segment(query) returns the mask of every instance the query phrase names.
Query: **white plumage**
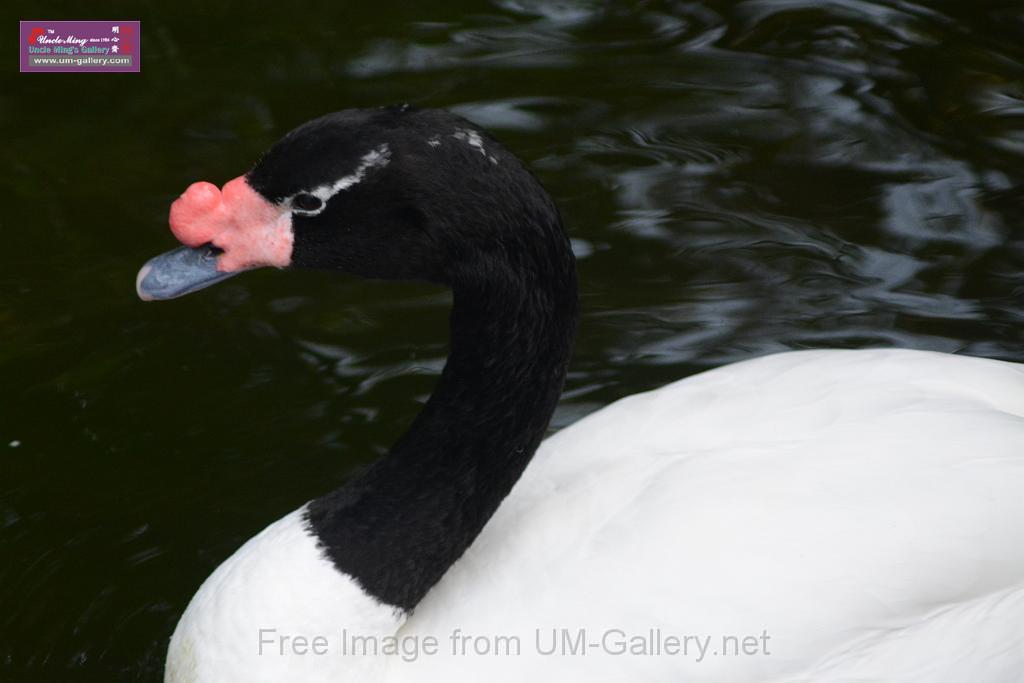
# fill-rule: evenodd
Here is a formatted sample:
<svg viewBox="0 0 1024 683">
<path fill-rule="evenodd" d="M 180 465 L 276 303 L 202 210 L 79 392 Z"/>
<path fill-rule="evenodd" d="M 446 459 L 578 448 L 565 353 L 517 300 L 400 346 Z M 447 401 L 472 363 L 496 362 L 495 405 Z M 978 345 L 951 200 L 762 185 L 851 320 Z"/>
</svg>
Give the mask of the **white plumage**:
<svg viewBox="0 0 1024 683">
<path fill-rule="evenodd" d="M 714 681 L 1020 681 L 1024 671 L 1024 366 L 915 350 L 791 352 L 730 365 L 612 404 L 548 439 L 476 541 L 393 635 L 439 641 L 438 654 L 387 658 L 367 678 L 333 647 L 316 666 L 327 666 L 323 680 L 350 681 Z M 600 644 L 609 634 L 708 637 L 703 657 L 691 639 L 687 654 L 629 655 L 589 647 L 584 655 L 547 656 L 537 653 L 537 635 L 549 641 L 552 628 L 579 633 Z M 345 614 L 317 580 L 294 603 L 310 624 L 375 632 L 385 615 L 361 609 Z M 520 656 L 452 655 L 452 634 L 519 639 Z M 220 652 L 256 647 L 254 626 L 264 616 L 251 612 L 245 628 L 212 630 L 201 637 L 222 638 Z M 723 636 L 762 638 L 754 654 L 715 654 Z M 265 658 L 249 658 L 253 668 L 232 668 L 233 681 L 266 681 Z M 201 609 L 238 609 L 225 601 Z"/>
<path fill-rule="evenodd" d="M 418 680 L 439 680 L 447 666 L 486 665 L 487 680 L 674 681 L 820 681 L 824 680 L 1015 681 L 1024 673 L 1024 368 L 1015 364 L 926 352 L 886 350 L 794 352 L 731 365 L 614 403 L 549 439 L 474 545 L 426 599 L 404 629 L 405 633 L 463 631 L 504 632 L 550 626 L 643 634 L 654 626 L 680 635 L 769 635 L 769 655 L 644 658 L 590 653 L 582 657 L 467 658 L 461 662 L 422 658 Z"/>
</svg>

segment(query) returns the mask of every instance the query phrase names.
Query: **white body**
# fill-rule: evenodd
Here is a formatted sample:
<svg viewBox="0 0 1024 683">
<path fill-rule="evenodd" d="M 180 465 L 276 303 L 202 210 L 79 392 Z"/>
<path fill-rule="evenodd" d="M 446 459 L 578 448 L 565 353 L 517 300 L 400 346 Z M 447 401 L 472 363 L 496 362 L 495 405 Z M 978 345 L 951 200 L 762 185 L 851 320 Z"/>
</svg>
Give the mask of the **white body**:
<svg viewBox="0 0 1024 683">
<path fill-rule="evenodd" d="M 730 365 L 613 404 L 546 440 L 516 487 L 472 546 L 407 619 L 374 602 L 324 560 L 293 514 L 248 543 L 202 586 L 171 641 L 167 681 L 184 681 L 486 681 L 667 681 L 1020 681 L 1024 675 L 1024 365 L 934 353 L 885 350 L 793 352 Z M 325 654 L 256 655 L 259 627 L 330 638 Z M 342 628 L 356 634 L 397 637 L 407 655 L 359 659 L 342 653 Z M 566 629 L 569 642 L 549 656 L 552 629 Z M 581 628 L 590 648 L 572 655 Z M 647 654 L 619 653 L 621 644 L 646 648 Z M 436 638 L 437 653 L 423 652 L 426 637 Z M 496 646 L 479 656 L 479 635 Z"/>
</svg>

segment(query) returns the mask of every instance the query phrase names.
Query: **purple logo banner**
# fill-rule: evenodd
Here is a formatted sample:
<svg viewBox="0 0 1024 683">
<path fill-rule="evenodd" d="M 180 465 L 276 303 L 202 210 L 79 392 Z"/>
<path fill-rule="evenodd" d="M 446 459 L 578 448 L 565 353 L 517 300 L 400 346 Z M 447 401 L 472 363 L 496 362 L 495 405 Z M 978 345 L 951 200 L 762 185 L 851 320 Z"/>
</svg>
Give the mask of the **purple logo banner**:
<svg viewBox="0 0 1024 683">
<path fill-rule="evenodd" d="M 140 72 L 140 21 L 38 21 L 20 21 L 20 72 Z"/>
</svg>

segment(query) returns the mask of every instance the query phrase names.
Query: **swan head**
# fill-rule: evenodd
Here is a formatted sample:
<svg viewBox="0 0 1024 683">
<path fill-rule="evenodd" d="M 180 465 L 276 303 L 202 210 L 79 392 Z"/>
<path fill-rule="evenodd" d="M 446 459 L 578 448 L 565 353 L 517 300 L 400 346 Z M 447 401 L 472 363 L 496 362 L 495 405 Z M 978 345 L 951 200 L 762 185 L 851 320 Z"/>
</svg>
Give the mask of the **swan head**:
<svg viewBox="0 0 1024 683">
<path fill-rule="evenodd" d="M 498 261 L 542 268 L 551 253 L 567 253 L 568 247 L 554 204 L 531 173 L 498 143 L 466 120 L 444 111 L 395 107 L 337 112 L 301 125 L 272 146 L 250 171 L 219 186 L 208 182 L 195 182 L 172 204 L 169 217 L 170 229 L 183 246 L 148 261 L 137 276 L 137 292 L 145 300 L 173 298 L 197 291 L 241 272 L 261 267 L 333 269 L 371 278 L 423 280 L 452 285 L 492 269 Z"/>
</svg>

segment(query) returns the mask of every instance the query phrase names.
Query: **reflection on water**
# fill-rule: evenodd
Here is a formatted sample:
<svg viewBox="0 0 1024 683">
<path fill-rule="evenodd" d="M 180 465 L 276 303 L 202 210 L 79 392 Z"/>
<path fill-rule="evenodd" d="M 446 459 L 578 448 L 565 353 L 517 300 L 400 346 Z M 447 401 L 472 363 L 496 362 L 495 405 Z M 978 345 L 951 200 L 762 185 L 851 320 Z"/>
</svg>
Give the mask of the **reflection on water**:
<svg viewBox="0 0 1024 683">
<path fill-rule="evenodd" d="M 489 6 L 466 2 L 341 7 L 309 16 L 286 6 L 266 10 L 260 22 L 238 25 L 229 6 L 179 2 L 173 17 L 127 4 L 122 14 L 143 19 L 147 65 L 137 77 L 5 76 L 0 89 L 5 246 L 0 271 L 0 358 L 5 386 L 0 413 L 1 679 L 158 680 L 167 636 L 190 595 L 212 568 L 254 531 L 380 456 L 427 396 L 445 358 L 446 292 L 419 285 L 365 283 L 323 274 L 258 273 L 177 303 L 142 306 L 131 292 L 135 269 L 148 256 L 171 245 L 165 226 L 167 204 L 189 181 L 235 177 L 279 134 L 307 118 L 335 109 L 400 101 L 451 108 L 487 127 L 530 163 L 562 206 L 579 260 L 585 316 L 558 427 L 612 400 L 724 363 L 789 348 L 907 346 L 1024 361 L 1024 85 L 1024 11 L 1018 3 L 770 0 L 687 2 L 498 0 Z M 226 25 L 248 51 L 223 39 Z"/>
</svg>

